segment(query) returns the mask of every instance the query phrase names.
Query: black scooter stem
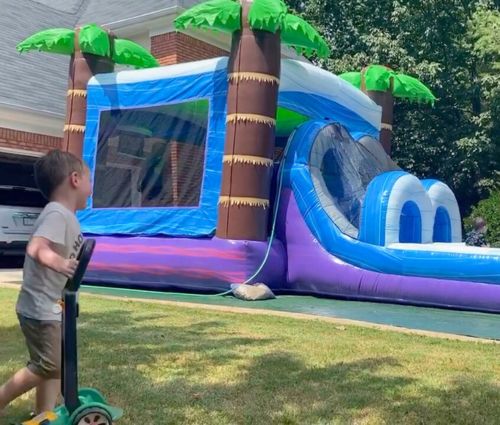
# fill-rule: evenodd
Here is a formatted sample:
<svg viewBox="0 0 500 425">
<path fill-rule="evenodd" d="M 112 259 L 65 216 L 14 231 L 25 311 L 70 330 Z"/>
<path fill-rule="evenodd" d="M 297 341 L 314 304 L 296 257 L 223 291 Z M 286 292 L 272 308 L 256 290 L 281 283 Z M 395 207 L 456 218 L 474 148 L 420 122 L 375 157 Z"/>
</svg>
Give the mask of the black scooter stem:
<svg viewBox="0 0 500 425">
<path fill-rule="evenodd" d="M 70 415 L 81 405 L 78 396 L 78 369 L 77 324 L 77 318 L 79 314 L 78 301 L 77 297 L 79 288 L 95 247 L 95 240 L 91 239 L 86 239 L 78 255 L 77 259 L 79 263 L 73 277 L 68 280 L 63 291 L 63 301 L 64 305 L 62 323 L 62 374 L 61 391 L 63 395 L 65 405 Z"/>
</svg>

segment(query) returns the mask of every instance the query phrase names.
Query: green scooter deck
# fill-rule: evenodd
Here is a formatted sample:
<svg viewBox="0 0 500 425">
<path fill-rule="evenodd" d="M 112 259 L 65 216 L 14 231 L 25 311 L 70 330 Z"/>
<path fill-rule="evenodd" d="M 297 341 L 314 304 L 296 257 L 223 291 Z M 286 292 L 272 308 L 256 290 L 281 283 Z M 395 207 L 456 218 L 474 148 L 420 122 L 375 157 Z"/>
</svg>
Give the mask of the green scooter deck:
<svg viewBox="0 0 500 425">
<path fill-rule="evenodd" d="M 72 415 L 70 415 L 65 405 L 58 406 L 53 412 L 48 412 L 40 415 L 30 420 L 22 423 L 25 425 L 77 425 L 76 420 L 79 414 L 85 410 L 91 408 L 101 408 L 109 414 L 113 421 L 120 419 L 123 415 L 123 410 L 119 408 L 109 405 L 103 395 L 97 390 L 89 388 L 81 388 L 78 393 L 78 397 L 80 401 L 80 407 L 74 411 Z"/>
</svg>

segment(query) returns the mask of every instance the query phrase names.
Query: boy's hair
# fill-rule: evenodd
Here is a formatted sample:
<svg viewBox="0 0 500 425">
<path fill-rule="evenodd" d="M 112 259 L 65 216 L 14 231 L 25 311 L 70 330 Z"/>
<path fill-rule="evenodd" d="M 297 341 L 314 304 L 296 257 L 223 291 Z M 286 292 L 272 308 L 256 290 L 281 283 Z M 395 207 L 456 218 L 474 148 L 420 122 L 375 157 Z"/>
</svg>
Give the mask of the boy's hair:
<svg viewBox="0 0 500 425">
<path fill-rule="evenodd" d="M 45 198 L 49 200 L 56 188 L 73 172 L 82 173 L 84 168 L 83 162 L 76 156 L 68 152 L 64 152 L 60 150 L 52 150 L 36 162 L 34 166 L 34 174 L 36 183 L 39 189 Z"/>
<path fill-rule="evenodd" d="M 475 217 L 473 221 L 473 226 L 475 230 L 478 230 L 486 226 L 486 222 L 484 218 L 482 217 Z"/>
</svg>

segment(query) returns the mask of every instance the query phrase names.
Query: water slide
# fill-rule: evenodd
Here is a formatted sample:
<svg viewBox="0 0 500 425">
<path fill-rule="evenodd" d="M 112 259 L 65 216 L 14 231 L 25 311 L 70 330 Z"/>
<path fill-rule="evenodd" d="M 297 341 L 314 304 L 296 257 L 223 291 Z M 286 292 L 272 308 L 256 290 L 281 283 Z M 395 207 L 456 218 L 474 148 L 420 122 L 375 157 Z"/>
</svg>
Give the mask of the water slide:
<svg viewBox="0 0 500 425">
<path fill-rule="evenodd" d="M 312 121 L 303 125 L 292 135 L 286 160 L 278 226 L 280 239 L 286 241 L 287 263 L 286 290 L 298 293 L 312 293 L 354 299 L 385 301 L 496 312 L 500 312 L 500 249 L 467 247 L 462 242 L 460 218 L 455 198 L 447 186 L 435 180 L 422 180 L 401 170 L 368 141 L 354 141 L 340 125 L 326 121 Z"/>
</svg>

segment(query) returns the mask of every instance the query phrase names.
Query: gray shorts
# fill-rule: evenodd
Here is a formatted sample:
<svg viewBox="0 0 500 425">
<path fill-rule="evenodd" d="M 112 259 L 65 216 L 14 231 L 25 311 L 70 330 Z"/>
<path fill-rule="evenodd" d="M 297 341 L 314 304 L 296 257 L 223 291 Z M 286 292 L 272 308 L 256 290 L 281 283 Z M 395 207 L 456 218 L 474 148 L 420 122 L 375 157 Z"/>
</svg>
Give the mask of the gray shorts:
<svg viewBox="0 0 500 425">
<path fill-rule="evenodd" d="M 61 376 L 61 323 L 57 321 L 43 321 L 27 318 L 21 315 L 18 315 L 19 322 L 26 341 L 30 357 L 27 366 L 29 370 L 35 374 L 47 379 L 59 379 Z"/>
</svg>

